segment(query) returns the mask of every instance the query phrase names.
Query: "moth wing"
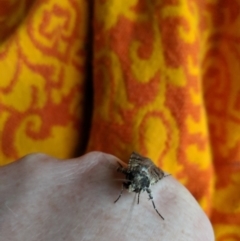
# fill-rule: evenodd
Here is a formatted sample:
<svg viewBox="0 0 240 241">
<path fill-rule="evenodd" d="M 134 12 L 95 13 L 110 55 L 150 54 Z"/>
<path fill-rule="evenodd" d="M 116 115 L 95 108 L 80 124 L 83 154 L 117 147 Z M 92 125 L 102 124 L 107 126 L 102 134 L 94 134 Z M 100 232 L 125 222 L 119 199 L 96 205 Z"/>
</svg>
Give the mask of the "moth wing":
<svg viewBox="0 0 240 241">
<path fill-rule="evenodd" d="M 135 152 L 133 152 L 130 157 L 128 166 L 129 166 L 130 169 L 140 167 L 147 167 L 153 164 L 153 162 L 149 159 L 145 157 L 144 157 L 139 154 Z"/>
<path fill-rule="evenodd" d="M 129 163 L 128 166 L 129 169 L 132 170 L 139 168 L 144 169 L 142 168 L 146 169 L 152 184 L 156 183 L 157 182 L 164 177 L 164 172 L 153 163 L 152 160 L 146 157 L 144 157 L 139 154 L 135 152 L 133 152 L 130 157 Z"/>
<path fill-rule="evenodd" d="M 157 182 L 164 177 L 164 173 L 161 169 L 154 165 L 150 167 L 148 168 L 150 169 L 148 169 L 151 181 L 151 184 L 153 184 Z"/>
</svg>

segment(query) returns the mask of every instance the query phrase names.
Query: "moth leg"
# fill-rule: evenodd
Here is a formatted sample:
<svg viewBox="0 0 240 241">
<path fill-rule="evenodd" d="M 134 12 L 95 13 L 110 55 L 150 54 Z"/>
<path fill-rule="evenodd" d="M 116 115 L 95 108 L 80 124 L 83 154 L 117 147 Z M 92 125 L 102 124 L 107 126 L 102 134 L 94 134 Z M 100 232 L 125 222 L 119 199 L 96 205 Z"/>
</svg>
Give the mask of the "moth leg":
<svg viewBox="0 0 240 241">
<path fill-rule="evenodd" d="M 152 202 L 153 207 L 160 217 L 164 220 L 163 216 L 159 213 L 157 209 L 153 200 L 152 193 L 151 195 L 151 191 L 148 187 L 146 190 L 149 196 L 149 198 Z"/>
<path fill-rule="evenodd" d="M 120 193 L 118 197 L 114 202 L 115 203 L 119 200 L 121 196 L 124 189 L 124 185 L 122 183 L 122 187 Z"/>
<path fill-rule="evenodd" d="M 138 205 L 139 203 L 140 195 L 141 191 L 139 191 L 138 194 Z"/>
</svg>

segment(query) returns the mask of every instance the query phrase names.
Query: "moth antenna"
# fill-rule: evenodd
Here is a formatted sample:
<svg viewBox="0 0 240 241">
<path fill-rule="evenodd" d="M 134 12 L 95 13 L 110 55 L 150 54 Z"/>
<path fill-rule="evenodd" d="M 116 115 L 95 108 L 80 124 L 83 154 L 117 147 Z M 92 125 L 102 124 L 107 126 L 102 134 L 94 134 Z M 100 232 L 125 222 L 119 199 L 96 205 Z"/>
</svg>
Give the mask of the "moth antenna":
<svg viewBox="0 0 240 241">
<path fill-rule="evenodd" d="M 133 183 L 132 182 L 132 181 L 127 179 L 113 179 L 113 181 L 120 181 L 124 182 L 125 181 Z"/>
<path fill-rule="evenodd" d="M 164 175 L 163 177 L 171 176 L 173 174 L 166 174 L 168 175 Z"/>
<path fill-rule="evenodd" d="M 120 167 L 123 167 L 123 165 L 119 162 L 117 162 Z M 119 167 L 118 166 L 118 168 L 119 168 Z"/>
<path fill-rule="evenodd" d="M 124 162 L 120 160 L 118 161 L 117 162 L 119 166 L 119 167 L 123 168 L 127 168 L 128 165 Z"/>
</svg>

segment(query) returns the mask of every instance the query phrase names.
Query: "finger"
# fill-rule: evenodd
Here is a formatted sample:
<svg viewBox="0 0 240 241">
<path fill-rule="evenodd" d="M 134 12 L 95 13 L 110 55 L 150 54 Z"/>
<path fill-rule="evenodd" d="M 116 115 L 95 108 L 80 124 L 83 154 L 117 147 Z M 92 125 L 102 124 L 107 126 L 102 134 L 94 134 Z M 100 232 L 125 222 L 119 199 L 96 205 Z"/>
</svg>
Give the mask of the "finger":
<svg viewBox="0 0 240 241">
<path fill-rule="evenodd" d="M 161 240 L 204 240 L 209 241 L 214 239 L 213 231 L 209 220 L 191 194 L 178 182 L 171 176 L 165 178 L 159 181 L 156 185 L 152 186 L 153 198 L 157 209 L 166 220 L 161 220 L 148 200 L 148 194 L 142 195 L 140 205 L 133 205 L 134 193 L 124 192 L 116 204 L 113 205 L 113 202 L 119 194 L 121 188 L 121 184 L 115 185 L 114 178 L 122 176 L 108 166 L 112 167 L 117 160 L 115 157 L 101 154 L 95 167 L 85 173 L 86 179 L 91 180 L 91 184 L 86 191 L 89 198 L 95 197 L 92 204 L 98 211 L 99 216 L 90 217 L 94 225 L 92 227 L 102 228 L 103 230 L 110 226 L 112 227 L 107 234 L 117 240 L 116 234 L 119 234 L 119 227 L 124 227 L 124 233 L 121 233 L 121 240 L 128 240 L 129 236 L 134 235 L 138 240 L 151 239 L 150 237 L 161 237 Z M 100 219 L 106 215 L 109 218 L 103 222 Z M 87 161 L 89 156 L 85 156 L 88 157 L 82 162 Z M 118 224 L 116 230 L 114 224 Z M 87 202 L 85 202 L 85 207 L 87 207 Z M 113 220 L 118 221 L 113 224 Z M 136 240 L 132 238 L 131 240 Z"/>
</svg>

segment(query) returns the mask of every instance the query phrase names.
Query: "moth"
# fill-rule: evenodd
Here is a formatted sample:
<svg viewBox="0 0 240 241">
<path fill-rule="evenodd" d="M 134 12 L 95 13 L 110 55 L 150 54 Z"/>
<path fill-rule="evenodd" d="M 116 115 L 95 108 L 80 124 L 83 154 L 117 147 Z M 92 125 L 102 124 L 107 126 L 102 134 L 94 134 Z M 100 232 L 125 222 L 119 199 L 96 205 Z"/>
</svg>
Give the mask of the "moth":
<svg viewBox="0 0 240 241">
<path fill-rule="evenodd" d="M 125 180 L 122 184 L 122 188 L 120 193 L 118 197 L 115 201 L 114 203 L 115 203 L 119 200 L 125 187 L 129 192 L 134 192 L 138 194 L 138 203 L 139 205 L 139 201 L 140 193 L 145 191 L 149 194 L 149 198 L 152 202 L 153 207 L 160 217 L 164 220 L 163 216 L 160 214 L 155 205 L 152 194 L 151 189 L 151 185 L 155 184 L 156 183 L 160 180 L 169 175 L 165 175 L 163 171 L 154 164 L 150 158 L 144 157 L 139 154 L 135 152 L 133 152 L 130 157 L 129 162 L 126 168 L 124 167 L 119 163 L 120 166 L 118 167 L 117 171 L 123 173 L 125 176 Z"/>
</svg>

